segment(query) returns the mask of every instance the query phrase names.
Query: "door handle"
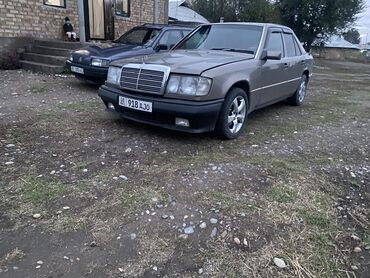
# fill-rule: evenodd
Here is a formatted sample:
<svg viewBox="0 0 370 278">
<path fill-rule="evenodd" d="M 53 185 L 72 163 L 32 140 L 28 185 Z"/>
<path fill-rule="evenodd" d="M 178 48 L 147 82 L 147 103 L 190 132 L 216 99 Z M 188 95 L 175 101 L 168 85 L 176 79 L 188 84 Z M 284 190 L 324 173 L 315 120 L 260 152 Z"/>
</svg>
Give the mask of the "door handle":
<svg viewBox="0 0 370 278">
<path fill-rule="evenodd" d="M 289 64 L 288 63 L 284 63 L 284 70 L 288 69 L 289 68 Z"/>
</svg>

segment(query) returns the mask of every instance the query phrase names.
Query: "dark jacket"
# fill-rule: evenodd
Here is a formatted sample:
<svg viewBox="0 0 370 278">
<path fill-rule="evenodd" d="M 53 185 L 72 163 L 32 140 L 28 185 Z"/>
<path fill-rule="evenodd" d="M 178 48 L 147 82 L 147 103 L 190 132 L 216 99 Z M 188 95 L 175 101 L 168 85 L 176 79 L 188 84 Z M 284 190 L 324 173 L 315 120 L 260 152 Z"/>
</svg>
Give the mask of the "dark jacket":
<svg viewBox="0 0 370 278">
<path fill-rule="evenodd" d="M 65 33 L 69 32 L 73 32 L 73 27 L 71 23 L 65 23 L 63 27 Z"/>
</svg>

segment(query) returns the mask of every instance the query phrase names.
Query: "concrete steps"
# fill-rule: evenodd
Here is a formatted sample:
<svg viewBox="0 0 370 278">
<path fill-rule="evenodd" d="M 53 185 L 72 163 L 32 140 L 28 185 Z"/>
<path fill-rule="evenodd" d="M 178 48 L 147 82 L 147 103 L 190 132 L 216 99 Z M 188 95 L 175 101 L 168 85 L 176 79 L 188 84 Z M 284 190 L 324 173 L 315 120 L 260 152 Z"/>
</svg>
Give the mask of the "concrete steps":
<svg viewBox="0 0 370 278">
<path fill-rule="evenodd" d="M 83 46 L 83 44 L 78 42 L 66 42 L 62 41 L 46 40 L 37 39 L 36 41 L 35 39 L 35 44 L 41 46 L 49 47 L 54 48 L 59 48 L 71 50 L 76 49 L 82 48 Z"/>
<path fill-rule="evenodd" d="M 53 65 L 42 63 L 35 62 L 31 61 L 21 60 L 20 62 L 22 66 L 23 69 L 28 70 L 35 72 L 39 72 L 43 73 L 52 74 L 62 73 L 64 70 L 64 64 L 62 65 Z"/>
<path fill-rule="evenodd" d="M 65 63 L 69 56 L 72 51 L 83 47 L 83 44 L 76 42 L 66 42 L 53 40 L 47 41 L 49 40 L 36 39 L 33 44 L 26 47 L 25 51 L 22 55 L 20 62 L 23 69 L 29 70 L 35 72 L 39 72 L 52 74 L 64 72 L 65 68 Z"/>
<path fill-rule="evenodd" d="M 24 53 L 23 55 L 23 59 L 26 61 L 35 62 L 53 65 L 61 65 L 65 63 L 66 62 L 66 58 L 67 57 L 63 56 L 45 55 L 37 53 Z"/>
<path fill-rule="evenodd" d="M 57 56 L 66 57 L 70 54 L 71 50 L 66 49 L 62 48 L 54 48 L 43 46 L 36 45 L 32 45 L 31 48 L 31 53 L 35 53 L 40 54 Z"/>
</svg>

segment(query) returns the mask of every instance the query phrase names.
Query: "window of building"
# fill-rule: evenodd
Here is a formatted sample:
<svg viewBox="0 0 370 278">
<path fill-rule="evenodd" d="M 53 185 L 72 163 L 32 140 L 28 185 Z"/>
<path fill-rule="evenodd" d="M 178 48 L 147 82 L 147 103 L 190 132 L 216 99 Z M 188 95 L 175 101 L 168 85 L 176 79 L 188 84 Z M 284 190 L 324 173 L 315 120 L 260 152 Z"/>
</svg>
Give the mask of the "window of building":
<svg viewBox="0 0 370 278">
<path fill-rule="evenodd" d="M 115 14 L 121 16 L 125 17 L 129 17 L 130 15 L 130 0 L 115 0 Z"/>
<path fill-rule="evenodd" d="M 44 5 L 58 7 L 65 8 L 66 6 L 66 0 L 44 0 Z"/>
</svg>

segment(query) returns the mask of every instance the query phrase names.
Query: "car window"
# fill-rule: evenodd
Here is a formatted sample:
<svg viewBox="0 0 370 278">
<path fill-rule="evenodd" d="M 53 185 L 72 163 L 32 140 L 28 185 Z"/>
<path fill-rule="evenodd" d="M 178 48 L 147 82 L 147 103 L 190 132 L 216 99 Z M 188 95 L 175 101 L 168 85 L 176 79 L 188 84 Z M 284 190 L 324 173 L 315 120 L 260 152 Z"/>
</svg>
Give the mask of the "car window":
<svg viewBox="0 0 370 278">
<path fill-rule="evenodd" d="M 184 35 L 184 37 L 188 35 L 188 34 L 192 32 L 192 30 L 184 30 L 182 31 Z"/>
<path fill-rule="evenodd" d="M 168 47 L 169 48 L 176 44 L 178 42 L 183 38 L 183 36 L 180 30 L 169 30 L 164 33 L 159 42 L 160 45 L 167 45 Z"/>
<path fill-rule="evenodd" d="M 296 47 L 296 52 L 298 56 L 302 55 L 302 51 L 299 43 L 294 37 L 294 43 Z"/>
<path fill-rule="evenodd" d="M 203 25 L 196 30 L 192 35 L 178 45 L 175 49 L 193 49 L 216 50 L 232 51 L 246 53 L 255 54 L 258 48 L 261 39 L 263 28 L 259 26 L 247 25 Z"/>
<path fill-rule="evenodd" d="M 292 34 L 290 34 L 284 33 L 284 37 L 286 49 L 286 55 L 287 57 L 291 57 L 298 56 L 297 52 L 296 51 L 296 47 L 294 43 L 294 39 Z"/>
<path fill-rule="evenodd" d="M 271 32 L 268 37 L 268 39 L 266 43 L 266 50 L 269 51 L 274 51 L 281 52 L 283 57 L 284 55 L 284 50 L 282 38 L 281 32 Z"/>
<path fill-rule="evenodd" d="M 161 31 L 160 29 L 144 28 L 134 28 L 123 35 L 118 39 L 115 41 L 118 43 L 126 44 L 139 45 L 151 45 L 156 38 L 160 33 Z"/>
</svg>

